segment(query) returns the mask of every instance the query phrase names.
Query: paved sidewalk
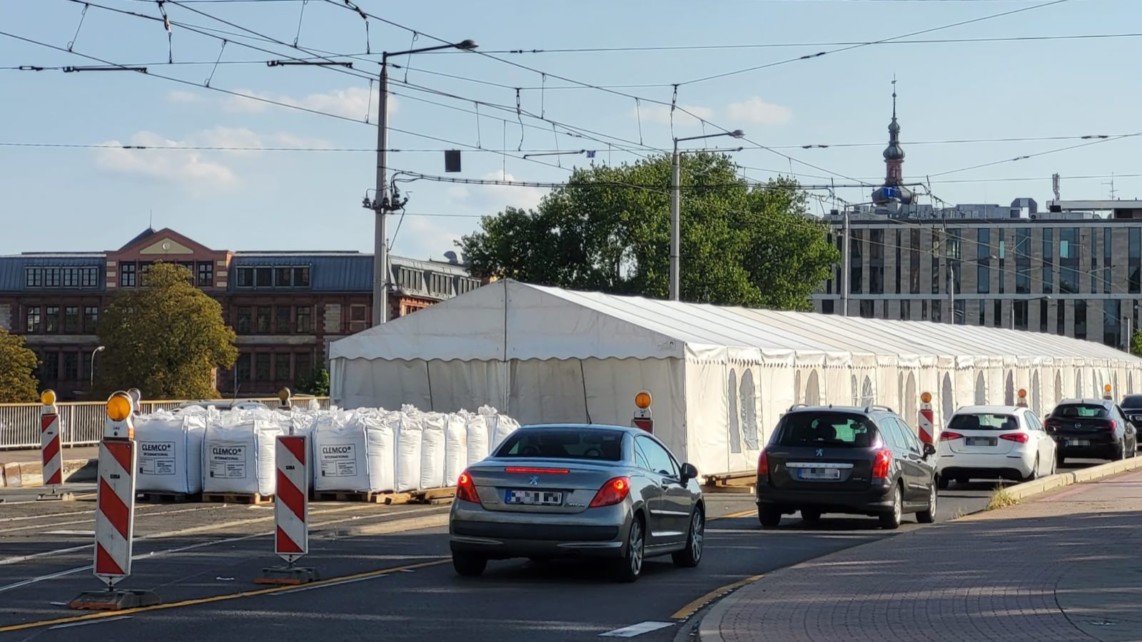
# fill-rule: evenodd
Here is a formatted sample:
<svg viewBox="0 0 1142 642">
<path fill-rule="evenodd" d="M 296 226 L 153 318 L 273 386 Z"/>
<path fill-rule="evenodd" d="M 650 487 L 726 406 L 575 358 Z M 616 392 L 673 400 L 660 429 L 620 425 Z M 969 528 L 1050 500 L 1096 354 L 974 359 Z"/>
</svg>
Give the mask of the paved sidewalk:
<svg viewBox="0 0 1142 642">
<path fill-rule="evenodd" d="M 40 451 L 36 450 L 12 450 L 0 451 L 0 488 L 23 487 L 39 487 L 42 482 L 42 457 Z M 96 463 L 98 456 L 98 446 L 83 446 L 81 447 L 66 447 L 61 450 L 61 461 L 65 483 L 95 481 Z"/>
<path fill-rule="evenodd" d="M 735 592 L 714 607 L 700 624 L 701 642 L 777 641 L 928 640 L 1096 640 L 1111 641 L 1142 640 L 1142 557 L 1137 554 L 1142 535 L 1142 472 L 1134 472 L 1069 487 L 1004 510 L 987 512 L 917 530 L 781 570 Z"/>
<path fill-rule="evenodd" d="M 0 465 L 14 463 L 39 463 L 41 459 L 40 449 L 27 449 L 25 450 L 0 450 Z M 92 459 L 98 457 L 98 446 L 81 446 L 77 447 L 64 447 L 61 451 L 61 457 L 65 460 Z"/>
</svg>

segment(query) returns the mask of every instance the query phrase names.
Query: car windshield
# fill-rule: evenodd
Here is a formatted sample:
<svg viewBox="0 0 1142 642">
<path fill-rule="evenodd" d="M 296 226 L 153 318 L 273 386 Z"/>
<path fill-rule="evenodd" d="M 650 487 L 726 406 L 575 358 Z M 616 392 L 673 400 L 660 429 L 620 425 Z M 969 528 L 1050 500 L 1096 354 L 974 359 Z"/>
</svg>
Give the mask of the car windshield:
<svg viewBox="0 0 1142 642">
<path fill-rule="evenodd" d="M 619 461 L 623 458 L 621 445 L 623 433 L 618 431 L 583 428 L 539 428 L 517 430 L 504 441 L 495 453 L 495 457 L 508 458 L 539 457 L 544 458 L 601 460 L 606 461 Z"/>
<path fill-rule="evenodd" d="M 782 420 L 776 444 L 783 446 L 802 446 L 815 447 L 819 446 L 842 447 L 867 447 L 871 445 L 875 431 L 874 425 L 868 417 L 852 413 L 838 412 L 797 412 L 787 415 Z"/>
<path fill-rule="evenodd" d="M 1019 425 L 1016 417 L 1010 414 L 990 413 L 965 413 L 954 415 L 949 424 L 948 430 L 1017 430 Z"/>
<path fill-rule="evenodd" d="M 1109 411 L 1105 406 L 1093 404 L 1068 404 L 1057 406 L 1052 414 L 1053 417 L 1072 418 L 1104 418 L 1109 416 Z"/>
<path fill-rule="evenodd" d="M 1130 410 L 1142 409 L 1142 395 L 1130 395 L 1125 397 L 1121 405 L 1122 409 L 1132 409 Z"/>
</svg>

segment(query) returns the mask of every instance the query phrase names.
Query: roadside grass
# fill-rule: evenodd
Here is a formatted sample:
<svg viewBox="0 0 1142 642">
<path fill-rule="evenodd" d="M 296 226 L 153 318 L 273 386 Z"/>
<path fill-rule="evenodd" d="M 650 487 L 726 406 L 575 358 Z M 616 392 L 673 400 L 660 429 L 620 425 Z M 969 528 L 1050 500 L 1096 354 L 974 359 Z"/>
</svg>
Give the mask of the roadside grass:
<svg viewBox="0 0 1142 642">
<path fill-rule="evenodd" d="M 996 510 L 1013 506 L 1019 503 L 1019 500 L 1005 488 L 997 486 L 995 492 L 990 499 L 986 509 L 987 511 Z"/>
</svg>

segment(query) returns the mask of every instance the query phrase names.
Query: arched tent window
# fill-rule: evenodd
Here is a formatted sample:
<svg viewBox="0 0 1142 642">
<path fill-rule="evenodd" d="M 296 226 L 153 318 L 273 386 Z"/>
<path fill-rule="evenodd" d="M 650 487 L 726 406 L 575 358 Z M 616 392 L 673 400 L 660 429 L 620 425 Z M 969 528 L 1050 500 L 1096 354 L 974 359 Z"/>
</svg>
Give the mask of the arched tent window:
<svg viewBox="0 0 1142 642">
<path fill-rule="evenodd" d="M 1064 394 L 1063 389 L 1063 381 L 1061 372 L 1056 371 L 1055 378 L 1055 390 L 1054 401 L 1057 405 L 1057 403 L 1062 400 Z"/>
<path fill-rule="evenodd" d="M 1005 386 L 1004 401 L 1005 405 L 1011 406 L 1015 404 L 1015 391 L 1014 372 L 1009 370 L 1007 374 Z"/>
<path fill-rule="evenodd" d="M 851 404 L 855 406 L 859 404 L 859 384 L 857 375 L 853 374 L 851 377 Z"/>
<path fill-rule="evenodd" d="M 807 403 L 803 399 L 802 389 L 801 382 L 802 378 L 801 373 L 799 370 L 795 372 L 795 383 L 794 387 L 795 397 L 794 404 Z"/>
<path fill-rule="evenodd" d="M 1083 372 L 1081 368 L 1076 370 L 1076 376 L 1075 393 L 1076 397 L 1080 398 L 1084 398 L 1084 381 Z"/>
<path fill-rule="evenodd" d="M 987 402 L 987 392 L 986 379 L 983 372 L 979 372 L 977 375 L 975 389 L 975 403 L 978 405 L 985 405 Z"/>
<path fill-rule="evenodd" d="M 1040 379 L 1040 374 L 1037 370 L 1033 373 L 1031 389 L 1031 410 L 1037 415 L 1042 416 L 1041 384 Z"/>
<path fill-rule="evenodd" d="M 729 424 L 728 428 L 729 432 L 729 436 L 730 452 L 736 454 L 741 453 L 741 441 L 739 425 L 737 383 L 737 375 L 735 369 L 729 370 L 728 389 L 728 396 L 729 403 L 728 414 Z"/>
<path fill-rule="evenodd" d="M 804 399 L 803 403 L 813 407 L 821 404 L 818 373 L 815 369 L 810 372 L 805 389 Z"/>
<path fill-rule="evenodd" d="M 909 371 L 906 381 L 903 405 L 904 405 L 904 420 L 910 425 L 915 425 L 918 415 L 918 395 L 915 374 Z"/>
<path fill-rule="evenodd" d="M 1127 394 L 1133 394 L 1134 392 L 1133 373 L 1128 371 L 1127 376 Z"/>
<path fill-rule="evenodd" d="M 739 391 L 740 395 L 741 423 L 746 450 L 752 451 L 759 450 L 757 406 L 757 396 L 752 369 L 746 369 L 742 374 Z"/>
<path fill-rule="evenodd" d="M 875 403 L 875 393 L 872 379 L 866 375 L 862 384 L 861 397 L 861 405 L 866 407 Z"/>
<path fill-rule="evenodd" d="M 941 391 L 942 405 L 943 413 L 940 421 L 945 423 L 953 416 L 955 409 L 955 403 L 952 382 L 951 378 L 949 374 L 944 374 L 943 383 Z"/>
</svg>

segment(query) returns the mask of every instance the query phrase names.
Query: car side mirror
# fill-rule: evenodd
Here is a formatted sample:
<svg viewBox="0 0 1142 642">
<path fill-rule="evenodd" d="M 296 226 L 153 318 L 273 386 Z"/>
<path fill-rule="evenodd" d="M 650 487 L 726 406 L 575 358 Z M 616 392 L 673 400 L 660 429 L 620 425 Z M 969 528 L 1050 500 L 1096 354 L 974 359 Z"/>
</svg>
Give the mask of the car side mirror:
<svg viewBox="0 0 1142 642">
<path fill-rule="evenodd" d="M 687 484 L 689 480 L 697 478 L 699 473 L 695 466 L 689 463 L 683 463 L 681 466 L 681 481 L 683 485 Z"/>
<path fill-rule="evenodd" d="M 937 451 L 934 445 L 926 442 L 923 446 L 923 450 L 925 457 L 934 455 Z"/>
</svg>

